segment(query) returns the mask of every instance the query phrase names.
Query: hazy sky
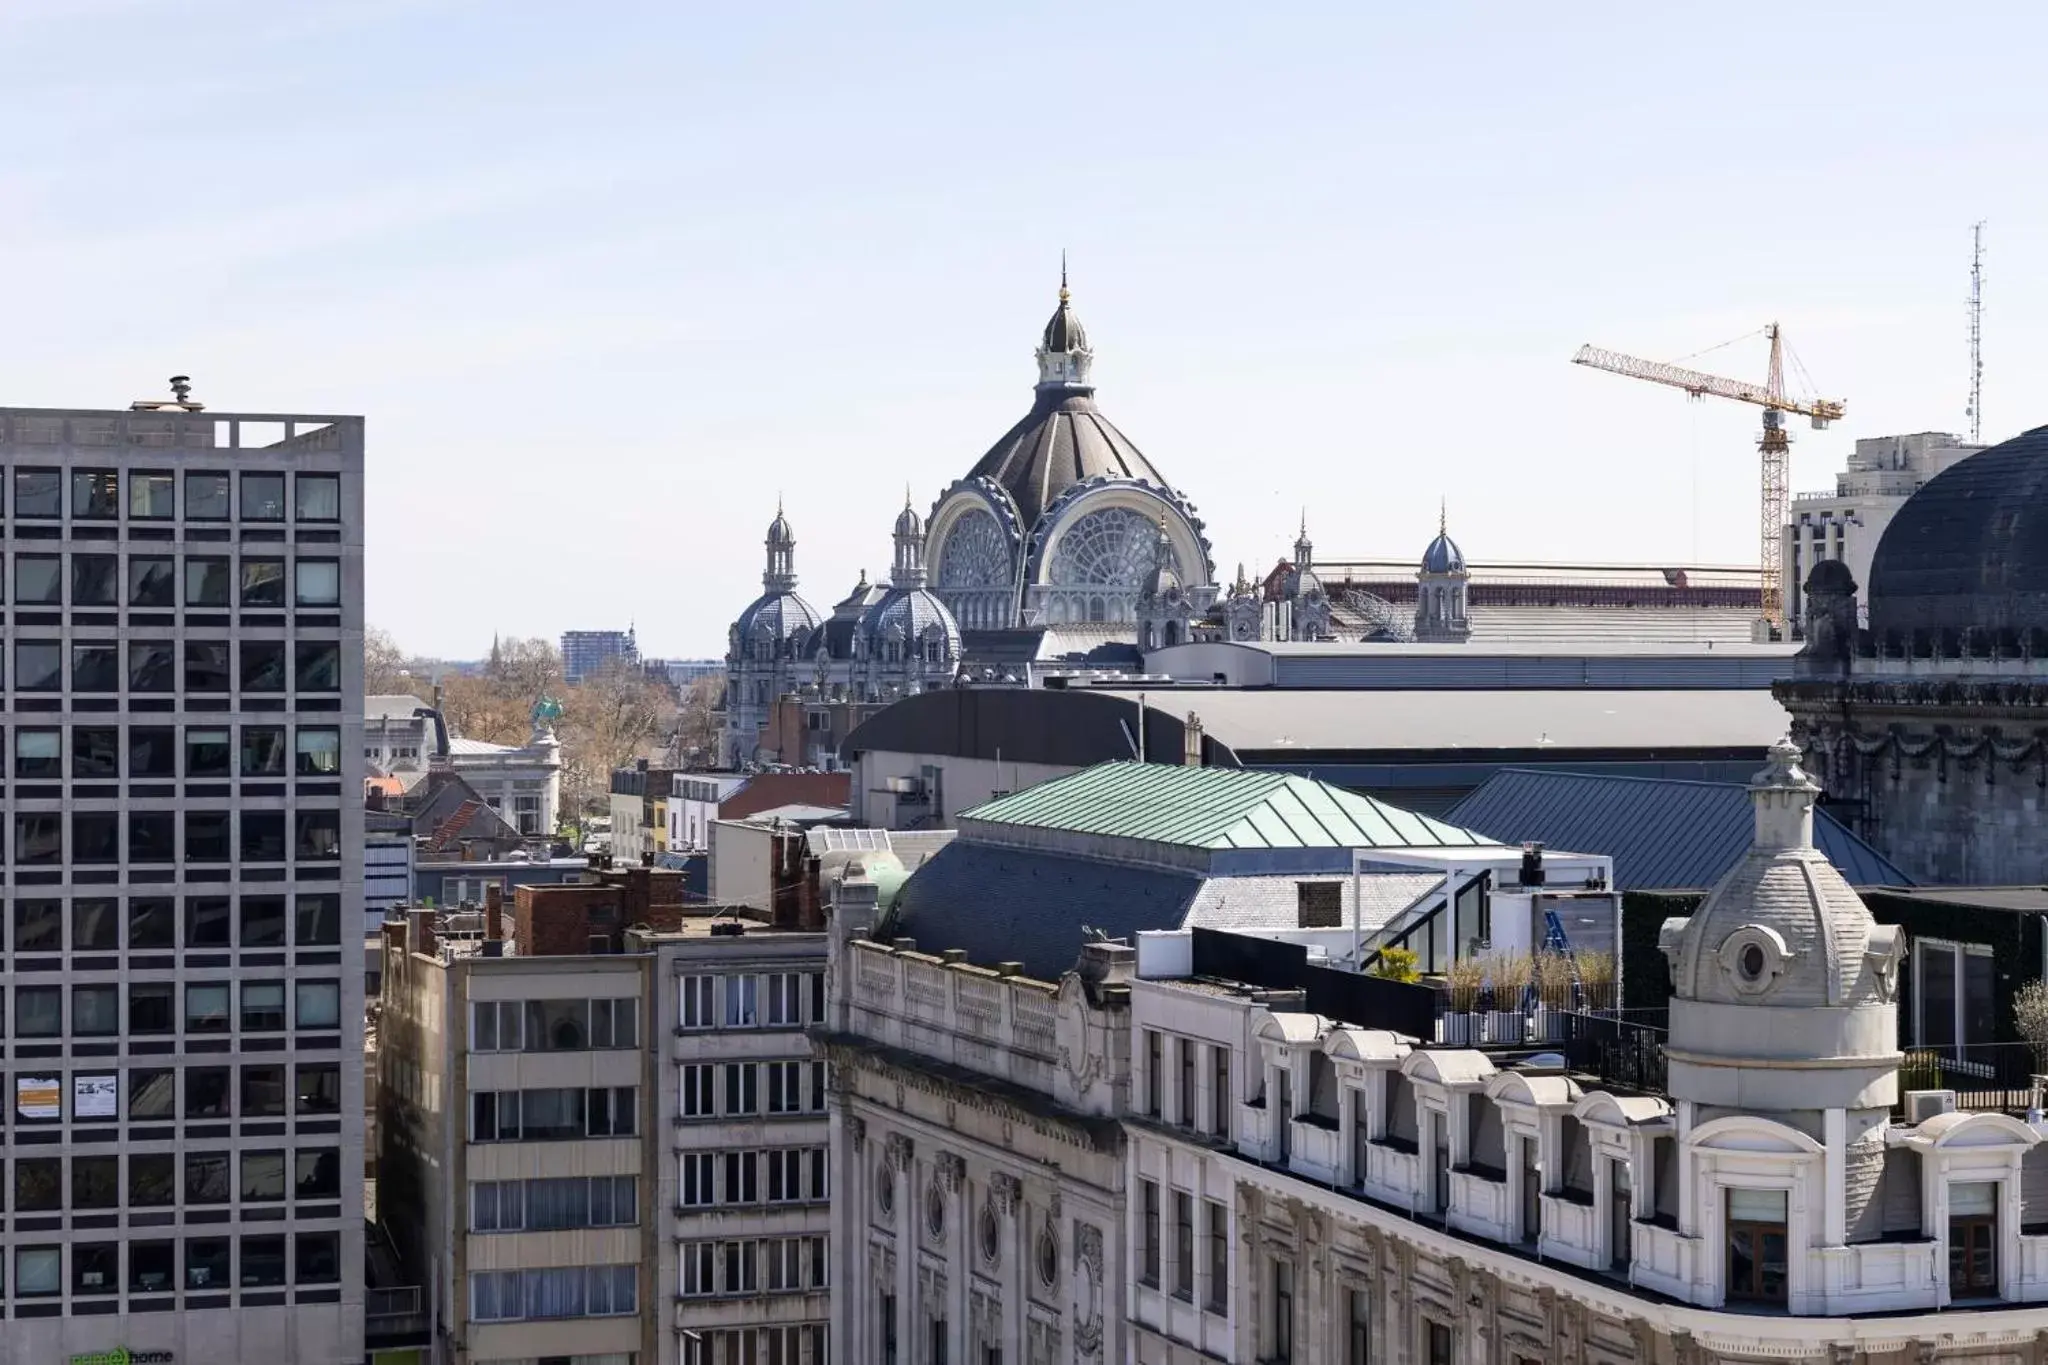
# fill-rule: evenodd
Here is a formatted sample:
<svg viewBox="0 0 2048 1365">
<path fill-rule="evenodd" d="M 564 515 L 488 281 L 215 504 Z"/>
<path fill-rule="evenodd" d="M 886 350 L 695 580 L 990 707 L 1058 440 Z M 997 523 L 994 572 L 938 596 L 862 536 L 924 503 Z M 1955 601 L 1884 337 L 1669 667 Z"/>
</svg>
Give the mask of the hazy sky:
<svg viewBox="0 0 2048 1365">
<path fill-rule="evenodd" d="M 1780 320 L 1823 394 L 1848 401 L 1845 424 L 1795 435 L 1795 487 L 1826 487 L 1855 436 L 1963 426 L 1969 223 L 1988 218 L 1987 437 L 2048 421 L 2036 378 L 2048 367 L 2045 10 L 2038 5 L 1140 5 L 540 3 L 523 0 L 0 0 L 0 404 L 122 406 L 182 370 L 217 410 L 366 413 L 369 424 L 369 617 L 424 653 L 480 655 L 492 636 L 635 624 L 649 653 L 722 653 L 725 625 L 755 591 L 778 490 L 796 527 L 802 589 L 821 609 L 889 560 L 889 528 L 907 481 L 923 509 L 1029 405 L 1033 347 L 1067 248 L 1105 410 L 1203 510 L 1222 576 L 1282 555 L 1303 504 L 1321 557 L 1419 554 L 1447 497 L 1452 531 L 1473 558 L 1755 562 L 1755 412 L 1569 366 L 1585 340 L 1670 360 Z M 1762 378 L 1760 338 L 1701 358 L 1719 372 Z"/>
</svg>

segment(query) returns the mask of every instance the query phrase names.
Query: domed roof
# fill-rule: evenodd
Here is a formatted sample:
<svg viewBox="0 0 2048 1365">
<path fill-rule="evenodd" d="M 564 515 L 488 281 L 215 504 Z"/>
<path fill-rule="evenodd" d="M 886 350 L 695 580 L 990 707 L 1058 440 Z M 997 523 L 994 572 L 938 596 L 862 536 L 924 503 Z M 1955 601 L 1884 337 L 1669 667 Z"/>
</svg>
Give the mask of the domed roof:
<svg viewBox="0 0 2048 1365">
<path fill-rule="evenodd" d="M 894 535 L 898 537 L 923 537 L 923 523 L 911 504 L 909 494 L 906 489 L 906 501 L 894 524 Z"/>
<path fill-rule="evenodd" d="M 945 640 L 945 660 L 958 660 L 961 645 L 958 624 L 944 602 L 927 588 L 893 588 L 864 613 L 856 631 L 869 658 L 881 658 L 881 645 L 892 639 L 907 646 L 923 639 L 935 629 Z"/>
<path fill-rule="evenodd" d="M 1466 572 L 1466 564 L 1462 552 L 1454 541 L 1442 530 L 1430 543 L 1421 559 L 1421 572 L 1432 574 L 1449 574 Z"/>
<path fill-rule="evenodd" d="M 1072 352 L 1088 349 L 1086 330 L 1071 305 L 1069 291 L 1065 283 L 1063 269 L 1063 278 L 1056 309 L 1043 330 L 1041 342 L 1042 349 L 1048 352 Z"/>
<path fill-rule="evenodd" d="M 2041 427 L 1963 459 L 1925 484 L 1893 516 L 1874 554 L 1868 586 L 1869 624 L 1874 633 L 1923 629 L 2025 629 L 2048 626 L 2048 427 Z"/>
<path fill-rule="evenodd" d="M 1041 388 L 1031 411 L 988 450 L 967 476 L 989 478 L 1008 492 L 1026 528 L 1035 526 L 1047 507 L 1066 489 L 1093 477 L 1142 480 L 1165 490 L 1169 485 L 1135 445 L 1100 412 L 1089 389 Z"/>
<path fill-rule="evenodd" d="M 790 524 L 784 515 L 779 502 L 777 512 L 767 529 L 765 540 L 770 547 L 793 547 L 793 531 Z"/>
<path fill-rule="evenodd" d="M 819 624 L 820 618 L 810 604 L 794 592 L 765 593 L 745 609 L 735 623 L 734 629 L 742 644 L 765 635 L 772 639 L 800 641 Z"/>
</svg>

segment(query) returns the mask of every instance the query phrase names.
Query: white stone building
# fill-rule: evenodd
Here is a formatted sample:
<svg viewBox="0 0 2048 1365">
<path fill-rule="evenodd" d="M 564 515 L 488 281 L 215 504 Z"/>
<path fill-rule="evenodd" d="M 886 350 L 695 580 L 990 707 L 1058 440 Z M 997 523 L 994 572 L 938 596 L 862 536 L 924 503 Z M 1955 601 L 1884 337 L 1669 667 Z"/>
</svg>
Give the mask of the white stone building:
<svg viewBox="0 0 2048 1365">
<path fill-rule="evenodd" d="M 543 836 L 553 834 L 559 817 L 562 756 L 550 713 L 537 704 L 531 738 L 525 745 L 505 745 L 450 735 L 431 705 L 410 694 L 373 695 L 365 699 L 364 759 L 371 771 L 396 777 L 409 791 L 435 764 L 444 764 L 465 778 L 487 804 L 523 835 Z"/>
</svg>

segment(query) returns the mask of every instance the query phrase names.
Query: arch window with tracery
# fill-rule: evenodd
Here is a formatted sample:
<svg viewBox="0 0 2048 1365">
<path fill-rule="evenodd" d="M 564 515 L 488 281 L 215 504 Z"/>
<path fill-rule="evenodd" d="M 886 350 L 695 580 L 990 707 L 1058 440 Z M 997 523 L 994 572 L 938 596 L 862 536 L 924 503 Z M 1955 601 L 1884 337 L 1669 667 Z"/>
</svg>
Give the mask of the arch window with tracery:
<svg viewBox="0 0 2048 1365">
<path fill-rule="evenodd" d="M 941 588 L 964 589 L 999 587 L 1008 584 L 1011 578 L 1011 557 L 1008 539 L 994 515 L 977 508 L 959 516 L 949 529 L 940 554 L 937 583 Z"/>
<path fill-rule="evenodd" d="M 1157 523 L 1134 508 L 1110 507 L 1084 514 L 1065 531 L 1054 553 L 1047 582 L 1055 586 L 1136 588 L 1153 568 Z M 1175 550 L 1170 567 L 1177 573 L 1184 571 Z"/>
</svg>

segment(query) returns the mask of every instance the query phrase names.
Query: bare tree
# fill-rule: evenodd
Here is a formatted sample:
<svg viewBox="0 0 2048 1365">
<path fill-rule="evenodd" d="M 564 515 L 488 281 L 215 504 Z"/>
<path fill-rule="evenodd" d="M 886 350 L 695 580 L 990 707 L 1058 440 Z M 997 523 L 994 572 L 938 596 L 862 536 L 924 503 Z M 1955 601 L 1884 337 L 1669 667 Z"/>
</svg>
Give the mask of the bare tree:
<svg viewBox="0 0 2048 1365">
<path fill-rule="evenodd" d="M 720 723 L 717 709 L 726 683 L 722 676 L 712 675 L 693 679 L 681 701 L 677 749 L 679 758 L 685 763 L 708 764 L 714 760 L 720 745 Z"/>
<path fill-rule="evenodd" d="M 403 651 L 391 633 L 374 625 L 364 631 L 364 687 L 366 695 L 391 695 L 407 693 L 424 696 L 430 684 L 419 669 L 414 668 L 415 661 Z"/>
</svg>

